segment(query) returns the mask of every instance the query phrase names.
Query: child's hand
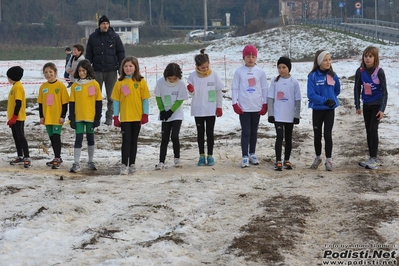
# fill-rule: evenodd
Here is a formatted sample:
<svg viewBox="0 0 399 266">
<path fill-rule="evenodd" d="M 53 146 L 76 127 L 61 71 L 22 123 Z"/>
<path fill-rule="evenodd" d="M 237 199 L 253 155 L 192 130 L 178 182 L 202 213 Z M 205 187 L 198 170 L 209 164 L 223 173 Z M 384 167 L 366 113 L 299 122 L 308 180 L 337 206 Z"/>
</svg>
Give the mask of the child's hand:
<svg viewBox="0 0 399 266">
<path fill-rule="evenodd" d="M 264 103 L 262 106 L 262 108 L 259 112 L 258 114 L 263 116 L 264 115 L 267 113 L 267 104 Z"/>
<path fill-rule="evenodd" d="M 40 118 L 40 124 L 44 124 L 45 122 L 45 118 L 43 117 L 44 118 Z"/>
<path fill-rule="evenodd" d="M 116 127 L 120 127 L 121 126 L 120 121 L 118 116 L 114 116 L 113 118 L 114 122 L 114 126 Z"/>
<path fill-rule="evenodd" d="M 361 115 L 361 109 L 357 109 L 356 112 L 356 114 Z"/>
<path fill-rule="evenodd" d="M 15 124 L 16 124 L 18 116 L 16 116 L 15 114 L 8 120 L 7 125 L 10 127 Z"/>
<path fill-rule="evenodd" d="M 222 108 L 216 108 L 216 117 L 221 117 L 223 114 Z"/>
<path fill-rule="evenodd" d="M 61 117 L 59 120 L 59 122 L 62 126 L 63 123 L 64 125 L 65 119 Z M 44 120 L 44 118 L 42 119 Z M 45 121 L 43 121 L 43 122 L 44 122 Z"/>
<path fill-rule="evenodd" d="M 273 116 L 269 116 L 268 118 L 268 122 L 271 123 L 275 123 L 275 117 Z"/>
<path fill-rule="evenodd" d="M 191 93 L 195 92 L 194 91 L 194 86 L 193 85 L 189 83 L 187 86 L 187 90 Z"/>
<path fill-rule="evenodd" d="M 143 113 L 142 118 L 140 122 L 140 126 L 144 124 L 148 123 L 148 114 L 144 114 Z"/>
<path fill-rule="evenodd" d="M 243 114 L 243 113 L 242 109 L 238 106 L 237 102 L 236 104 L 233 104 L 233 108 L 236 114 Z"/>
<path fill-rule="evenodd" d="M 379 121 L 383 119 L 384 113 L 385 112 L 379 111 L 376 116 L 377 117 L 377 121 L 378 119 Z"/>
<path fill-rule="evenodd" d="M 298 118 L 294 118 L 293 123 L 295 124 L 299 124 L 300 123 L 300 119 Z"/>
</svg>

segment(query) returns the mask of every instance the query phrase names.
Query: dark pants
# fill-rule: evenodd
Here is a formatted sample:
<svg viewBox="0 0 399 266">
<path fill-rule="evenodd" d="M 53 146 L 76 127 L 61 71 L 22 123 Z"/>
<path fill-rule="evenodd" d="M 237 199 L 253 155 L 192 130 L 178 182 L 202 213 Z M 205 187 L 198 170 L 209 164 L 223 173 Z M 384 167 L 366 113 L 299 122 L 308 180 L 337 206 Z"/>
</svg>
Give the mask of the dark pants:
<svg viewBox="0 0 399 266">
<path fill-rule="evenodd" d="M 179 134 L 182 122 L 182 120 L 174 120 L 176 121 L 166 122 L 162 122 L 162 136 L 159 161 L 160 162 L 164 163 L 167 153 L 167 149 L 170 138 L 172 141 L 174 154 L 174 158 L 180 158 L 180 149 Z"/>
<path fill-rule="evenodd" d="M 363 107 L 363 116 L 364 118 L 367 137 L 367 141 L 369 152 L 370 157 L 377 157 L 379 141 L 378 131 L 379 121 L 376 116 L 379 111 L 380 106 L 378 105 L 368 105 L 364 104 Z"/>
<path fill-rule="evenodd" d="M 124 165 L 129 166 L 132 164 L 135 164 L 136 157 L 138 144 L 138 138 L 141 127 L 140 125 L 140 121 L 135 121 L 137 122 L 122 122 L 121 124 L 122 138 L 122 164 L 126 164 Z"/>
<path fill-rule="evenodd" d="M 326 158 L 331 158 L 332 156 L 333 141 L 332 140 L 332 129 L 334 124 L 335 114 L 334 109 L 330 110 L 313 110 L 312 115 L 313 126 L 314 136 L 314 145 L 316 156 L 320 156 L 322 149 L 322 143 L 321 143 L 323 132 L 322 128 L 324 123 L 324 130 L 325 150 Z"/>
<path fill-rule="evenodd" d="M 17 121 L 16 124 L 15 124 L 11 126 L 12 134 L 15 144 L 17 151 L 18 158 L 19 157 L 29 158 L 29 149 L 27 141 L 24 134 L 24 121 Z"/>
<path fill-rule="evenodd" d="M 276 161 L 281 161 L 282 153 L 282 144 L 284 138 L 285 142 L 284 161 L 289 161 L 292 149 L 292 135 L 294 124 L 292 123 L 275 122 L 275 127 L 277 136 L 276 138 L 275 147 Z"/>
<path fill-rule="evenodd" d="M 245 112 L 239 116 L 242 132 L 241 136 L 241 140 L 242 156 L 248 156 L 248 146 L 249 148 L 249 153 L 255 153 L 257 141 L 258 128 L 260 119 L 260 115 L 256 112 Z"/>
<path fill-rule="evenodd" d="M 111 71 L 107 72 L 95 72 L 96 78 L 96 80 L 99 84 L 102 91 L 103 83 L 105 83 L 105 86 L 107 98 L 107 103 L 106 120 L 110 123 L 112 123 L 113 113 L 113 102 L 111 98 L 113 88 L 117 80 L 117 71 Z"/>
<path fill-rule="evenodd" d="M 214 125 L 215 127 L 216 116 L 209 116 L 205 117 L 195 117 L 196 126 L 197 130 L 197 141 L 199 150 L 199 154 L 205 154 L 205 133 L 206 131 L 207 141 L 207 147 L 208 155 L 213 155 L 214 139 Z"/>
</svg>

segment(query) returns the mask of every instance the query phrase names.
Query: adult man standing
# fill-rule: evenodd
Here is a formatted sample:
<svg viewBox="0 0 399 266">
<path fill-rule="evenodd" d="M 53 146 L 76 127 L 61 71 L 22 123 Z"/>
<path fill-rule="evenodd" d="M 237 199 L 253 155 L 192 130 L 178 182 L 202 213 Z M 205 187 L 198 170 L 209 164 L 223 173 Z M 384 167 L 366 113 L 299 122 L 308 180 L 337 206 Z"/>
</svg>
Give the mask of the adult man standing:
<svg viewBox="0 0 399 266">
<path fill-rule="evenodd" d="M 96 79 L 102 89 L 103 84 L 104 82 L 107 96 L 107 107 L 105 125 L 112 125 L 113 109 L 113 102 L 111 98 L 112 91 L 117 78 L 119 67 L 125 56 L 125 49 L 119 36 L 110 25 L 109 19 L 104 14 L 99 20 L 98 24 L 99 26 L 89 37 L 86 48 L 86 58 L 91 62 L 96 75 Z"/>
</svg>

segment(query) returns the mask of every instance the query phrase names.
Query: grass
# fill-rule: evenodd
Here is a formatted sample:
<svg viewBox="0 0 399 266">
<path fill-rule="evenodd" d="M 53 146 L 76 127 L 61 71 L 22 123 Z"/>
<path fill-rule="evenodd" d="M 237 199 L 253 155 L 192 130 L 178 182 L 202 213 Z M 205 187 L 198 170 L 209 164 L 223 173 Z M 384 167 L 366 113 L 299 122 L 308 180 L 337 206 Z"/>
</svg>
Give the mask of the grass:
<svg viewBox="0 0 399 266">
<path fill-rule="evenodd" d="M 60 60 L 65 59 L 65 53 L 64 51 L 65 47 L 16 47 L 0 46 L 0 61 L 11 60 Z M 125 53 L 127 56 L 130 55 L 138 57 L 153 57 L 163 55 L 177 54 L 182 53 L 186 53 L 192 51 L 200 50 L 202 48 L 206 48 L 206 44 L 179 44 L 157 45 L 135 45 L 137 46 L 127 45 L 125 47 Z"/>
</svg>

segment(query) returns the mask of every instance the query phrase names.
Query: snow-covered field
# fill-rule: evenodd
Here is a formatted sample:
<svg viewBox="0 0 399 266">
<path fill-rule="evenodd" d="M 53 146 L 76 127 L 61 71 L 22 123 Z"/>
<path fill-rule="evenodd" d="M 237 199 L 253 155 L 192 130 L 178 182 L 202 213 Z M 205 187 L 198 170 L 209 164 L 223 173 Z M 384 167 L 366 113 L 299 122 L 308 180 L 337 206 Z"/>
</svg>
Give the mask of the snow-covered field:
<svg viewBox="0 0 399 266">
<path fill-rule="evenodd" d="M 158 161 L 160 141 L 160 125 L 155 99 L 150 100 L 150 122 L 142 127 L 137 160 L 138 171 L 134 175 L 119 176 L 119 169 L 121 137 L 118 129 L 102 125 L 96 131 L 96 147 L 95 160 L 99 169 L 95 173 L 85 170 L 75 175 L 68 172 L 73 160 L 74 131 L 66 125 L 63 130 L 63 166 L 57 170 L 49 169 L 45 164 L 53 155 L 44 126 L 40 126 L 36 102 L 37 90 L 44 80 L 40 70 L 46 61 L 0 61 L 0 101 L 6 101 L 11 86 L 7 84 L 6 70 L 13 65 L 21 65 L 25 70 L 23 80 L 29 103 L 25 132 L 29 143 L 33 167 L 28 169 L 8 164 L 16 154 L 11 132 L 6 125 L 6 111 L 0 111 L 0 204 L 0 265 L 296 265 L 321 265 L 340 260 L 348 265 L 367 265 L 368 261 L 396 262 L 399 243 L 399 189 L 398 168 L 399 77 L 397 73 L 399 46 L 379 45 L 382 67 L 386 72 L 389 98 L 384 120 L 380 125 L 380 158 L 384 163 L 378 170 L 372 171 L 358 167 L 357 162 L 368 157 L 363 119 L 355 113 L 351 78 L 359 65 L 362 50 L 372 43 L 324 30 L 289 27 L 236 38 L 227 38 L 213 42 L 206 48 L 210 56 L 212 69 L 218 72 L 225 84 L 224 115 L 216 121 L 215 165 L 211 167 L 196 167 L 198 155 L 194 120 L 190 115 L 190 99 L 184 103 L 185 117 L 180 135 L 183 167 L 155 171 L 154 166 Z M 231 108 L 230 89 L 233 72 L 242 64 L 241 51 L 246 43 L 252 43 L 259 47 L 258 65 L 264 68 L 269 80 L 277 75 L 276 62 L 281 55 L 289 55 L 295 60 L 307 57 L 311 59 L 317 49 L 329 49 L 333 58 L 333 68 L 341 79 L 342 91 L 333 132 L 333 172 L 326 172 L 323 166 L 316 170 L 308 169 L 314 158 L 311 110 L 307 108 L 306 87 L 307 75 L 312 67 L 312 62 L 294 62 L 291 73 L 300 82 L 302 95 L 301 123 L 294 128 L 294 144 L 291 160 L 295 168 L 291 171 L 274 172 L 273 168 L 275 131 L 266 116 L 261 118 L 257 151 L 261 165 L 240 169 L 240 127 L 238 117 Z M 191 53 L 150 58 L 139 58 L 141 70 L 152 91 L 165 66 L 170 62 L 177 62 L 182 66 L 185 80 L 194 68 L 194 57 L 199 51 Z M 378 259 L 371 257 L 334 258 L 337 254 L 349 250 L 356 252 L 365 251 L 390 252 L 391 256 Z M 64 60 L 55 61 L 62 77 Z M 173 155 L 170 142 L 167 160 L 172 163 Z M 86 162 L 85 141 L 81 161 Z"/>
</svg>

